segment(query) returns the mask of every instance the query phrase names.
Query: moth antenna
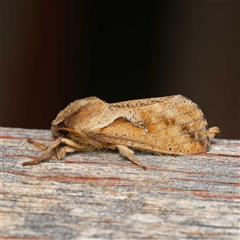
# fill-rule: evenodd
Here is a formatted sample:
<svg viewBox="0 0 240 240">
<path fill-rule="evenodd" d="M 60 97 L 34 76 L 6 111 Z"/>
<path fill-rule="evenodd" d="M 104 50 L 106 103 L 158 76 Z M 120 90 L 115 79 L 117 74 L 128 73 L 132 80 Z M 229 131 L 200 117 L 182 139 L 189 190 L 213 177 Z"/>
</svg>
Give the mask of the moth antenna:
<svg viewBox="0 0 240 240">
<path fill-rule="evenodd" d="M 62 127 L 63 128 L 59 128 L 56 130 L 65 131 L 66 131 L 77 134 L 80 135 L 78 134 L 80 133 L 75 130 L 70 128 L 66 128 Z"/>
<path fill-rule="evenodd" d="M 58 128 L 58 130 L 63 131 L 67 131 L 77 135 L 78 136 L 79 136 L 85 139 L 86 141 L 86 135 L 73 129 L 69 128 Z"/>
<path fill-rule="evenodd" d="M 85 135 L 87 134 L 82 133 L 70 128 L 58 128 L 58 130 L 61 130 L 70 132 L 76 135 L 77 136 L 81 137 L 82 141 L 83 139 L 85 143 L 88 144 L 92 145 L 93 146 L 97 149 L 102 149 L 104 145 L 103 143 L 97 141 L 91 140 L 93 139 L 87 138 L 89 137 Z"/>
<path fill-rule="evenodd" d="M 216 134 L 219 134 L 220 133 L 220 129 L 217 127 L 215 126 L 208 129 L 208 135 L 210 139 L 214 138 Z"/>
</svg>

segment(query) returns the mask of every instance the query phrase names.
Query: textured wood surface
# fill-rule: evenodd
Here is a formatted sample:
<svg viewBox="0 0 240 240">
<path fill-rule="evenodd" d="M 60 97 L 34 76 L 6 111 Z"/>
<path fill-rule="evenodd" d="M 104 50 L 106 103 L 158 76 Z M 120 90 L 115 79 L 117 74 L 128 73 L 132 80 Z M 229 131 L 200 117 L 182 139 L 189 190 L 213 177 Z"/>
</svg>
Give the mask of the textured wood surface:
<svg viewBox="0 0 240 240">
<path fill-rule="evenodd" d="M 240 199 L 240 183 L 239 179 L 240 155 L 240 140 L 213 140 L 208 153 L 192 156 L 159 156 L 137 152 L 136 156 L 139 161 L 149 168 L 144 170 L 134 165 L 122 157 L 116 152 L 107 151 L 83 153 L 76 153 L 69 155 L 62 161 L 51 159 L 38 165 L 22 167 L 21 163 L 40 154 L 25 139 L 29 137 L 44 143 L 50 143 L 51 139 L 50 130 L 39 130 L 0 128 L 1 152 L 1 239 L 140 239 L 239 239 Z"/>
</svg>

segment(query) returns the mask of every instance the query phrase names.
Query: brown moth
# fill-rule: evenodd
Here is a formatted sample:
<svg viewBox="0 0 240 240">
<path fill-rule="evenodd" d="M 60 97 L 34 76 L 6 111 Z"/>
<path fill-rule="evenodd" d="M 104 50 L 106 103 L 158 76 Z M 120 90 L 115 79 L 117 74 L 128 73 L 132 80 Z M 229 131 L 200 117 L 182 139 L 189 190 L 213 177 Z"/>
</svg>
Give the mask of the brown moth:
<svg viewBox="0 0 240 240">
<path fill-rule="evenodd" d="M 90 151 L 104 149 L 109 149 L 113 150 L 118 149 L 121 154 L 135 164 L 143 168 L 147 167 L 137 162 L 131 149 L 161 154 L 185 155 L 196 154 L 206 152 L 210 144 L 209 139 L 214 138 L 215 134 L 220 132 L 218 127 L 208 128 L 207 122 L 200 108 L 190 100 L 183 96 L 179 95 L 172 96 L 135 100 L 109 104 L 96 97 L 90 97 L 83 99 L 77 100 L 71 103 L 57 115 L 56 119 L 52 121 L 51 131 L 55 141 L 48 147 L 29 139 L 27 140 L 37 148 L 44 151 L 42 155 L 28 162 L 24 162 L 22 166 L 36 164 L 44 160 L 49 158 L 55 154 L 58 159 L 63 159 L 67 153 L 71 153 L 77 151 Z"/>
</svg>

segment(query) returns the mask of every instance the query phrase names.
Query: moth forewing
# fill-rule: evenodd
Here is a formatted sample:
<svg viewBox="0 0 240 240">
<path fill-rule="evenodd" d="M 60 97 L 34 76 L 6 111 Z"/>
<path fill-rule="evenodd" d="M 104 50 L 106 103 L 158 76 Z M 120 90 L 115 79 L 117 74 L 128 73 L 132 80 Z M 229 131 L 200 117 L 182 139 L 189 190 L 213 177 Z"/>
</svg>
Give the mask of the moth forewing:
<svg viewBox="0 0 240 240">
<path fill-rule="evenodd" d="M 113 107 L 121 108 L 124 113 L 124 117 L 117 119 L 106 127 L 95 131 L 90 134 L 90 138 L 96 139 L 98 141 L 105 141 L 114 144 L 120 144 L 137 149 L 153 152 L 183 155 L 186 154 L 194 154 L 206 151 L 209 144 L 207 123 L 203 114 L 199 107 L 190 100 L 180 95 L 175 96 L 160 98 L 158 103 L 158 98 L 141 100 L 137 101 L 135 100 L 109 105 Z"/>
<path fill-rule="evenodd" d="M 206 151 L 209 144 L 207 133 L 205 129 L 196 130 L 182 134 L 179 132 L 182 131 L 181 125 L 172 127 L 171 132 L 167 129 L 157 131 L 157 129 L 151 130 L 147 132 L 143 129 L 136 126 L 124 119 L 117 119 L 116 122 L 101 130 L 93 132 L 88 136 L 93 140 L 106 142 L 114 144 L 120 144 L 131 148 L 149 152 L 170 154 L 185 155 L 201 153 Z"/>
</svg>

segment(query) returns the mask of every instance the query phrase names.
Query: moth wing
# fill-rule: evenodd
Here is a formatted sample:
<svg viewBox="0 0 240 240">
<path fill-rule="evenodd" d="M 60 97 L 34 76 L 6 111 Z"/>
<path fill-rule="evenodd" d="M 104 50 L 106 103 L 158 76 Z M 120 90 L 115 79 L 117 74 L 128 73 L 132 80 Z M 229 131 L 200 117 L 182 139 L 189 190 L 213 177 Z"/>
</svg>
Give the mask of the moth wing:
<svg viewBox="0 0 240 240">
<path fill-rule="evenodd" d="M 122 145 L 139 150 L 160 153 L 182 155 L 196 154 L 206 151 L 209 145 L 208 128 L 204 115 L 197 105 L 190 100 L 178 94 L 176 99 L 169 98 L 163 103 L 167 106 L 162 109 L 162 102 L 156 102 L 150 105 L 145 105 L 141 107 L 134 108 L 130 100 L 127 104 L 132 106 L 128 109 L 124 103 L 124 108 L 126 111 L 130 111 L 134 113 L 132 120 L 121 117 L 117 119 L 107 126 L 100 129 L 96 129 L 88 134 L 88 137 L 94 140 L 109 143 L 116 145 Z M 118 105 L 117 108 L 122 107 Z"/>
</svg>

